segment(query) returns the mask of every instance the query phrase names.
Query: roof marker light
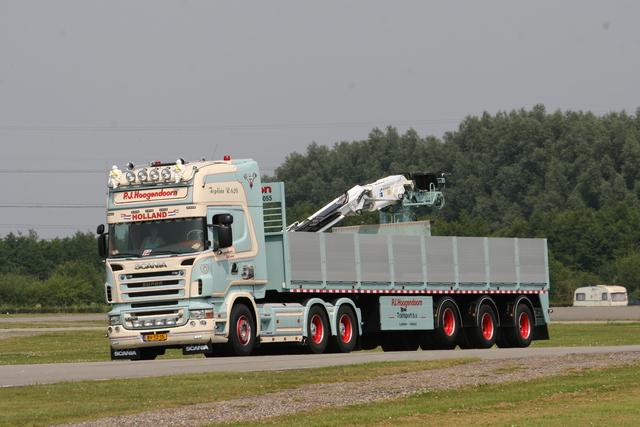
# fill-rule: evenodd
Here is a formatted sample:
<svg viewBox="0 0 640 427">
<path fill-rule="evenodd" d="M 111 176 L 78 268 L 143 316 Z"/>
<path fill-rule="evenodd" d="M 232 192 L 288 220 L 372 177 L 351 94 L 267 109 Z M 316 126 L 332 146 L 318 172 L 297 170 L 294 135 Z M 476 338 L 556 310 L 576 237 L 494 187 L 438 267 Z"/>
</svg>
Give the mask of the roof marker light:
<svg viewBox="0 0 640 427">
<path fill-rule="evenodd" d="M 231 160 L 230 156 L 227 155 L 223 157 L 224 161 L 229 161 Z"/>
</svg>

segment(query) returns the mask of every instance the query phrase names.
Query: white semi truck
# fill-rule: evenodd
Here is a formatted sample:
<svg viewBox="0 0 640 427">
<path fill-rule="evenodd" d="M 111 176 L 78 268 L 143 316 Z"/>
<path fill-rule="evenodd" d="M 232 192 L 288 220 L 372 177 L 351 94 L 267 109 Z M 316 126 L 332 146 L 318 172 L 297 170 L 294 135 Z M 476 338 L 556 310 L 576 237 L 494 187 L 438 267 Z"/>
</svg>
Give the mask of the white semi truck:
<svg viewBox="0 0 640 427">
<path fill-rule="evenodd" d="M 105 286 L 106 300 L 110 305 L 108 333 L 112 359 L 154 359 L 168 348 L 180 348 L 184 354 L 249 355 L 268 346 L 297 346 L 312 353 L 345 352 L 361 349 L 401 350 L 504 347 L 526 347 L 535 339 L 548 339 L 549 307 L 549 281 L 546 239 L 523 239 L 468 237 L 437 237 L 419 233 L 407 235 L 415 206 L 443 207 L 444 174 L 426 173 L 390 176 L 371 184 L 352 188 L 304 221 L 286 226 L 284 183 L 262 183 L 257 163 L 249 159 L 233 160 L 227 157 L 218 161 L 155 162 L 137 167 L 129 163 L 125 172 L 114 166 L 108 181 L 107 226 L 98 226 L 99 253 L 105 258 L 107 277 Z M 345 216 L 367 211 L 381 210 L 386 234 L 348 234 L 324 232 Z"/>
</svg>

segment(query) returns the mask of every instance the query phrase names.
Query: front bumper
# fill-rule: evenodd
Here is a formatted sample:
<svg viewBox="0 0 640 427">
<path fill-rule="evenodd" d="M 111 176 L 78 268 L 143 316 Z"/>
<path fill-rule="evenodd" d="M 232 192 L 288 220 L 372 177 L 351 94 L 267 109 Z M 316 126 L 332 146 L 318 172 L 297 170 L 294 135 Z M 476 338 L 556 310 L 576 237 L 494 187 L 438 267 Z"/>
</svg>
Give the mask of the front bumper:
<svg viewBox="0 0 640 427">
<path fill-rule="evenodd" d="M 187 345 L 209 343 L 223 343 L 227 341 L 226 336 L 215 335 L 216 321 L 213 319 L 203 319 L 193 322 L 189 322 L 185 325 L 174 327 L 159 327 L 155 329 L 127 329 L 122 325 L 110 326 L 107 331 L 107 335 L 112 349 L 125 349 L 154 347 L 177 348 Z"/>
</svg>

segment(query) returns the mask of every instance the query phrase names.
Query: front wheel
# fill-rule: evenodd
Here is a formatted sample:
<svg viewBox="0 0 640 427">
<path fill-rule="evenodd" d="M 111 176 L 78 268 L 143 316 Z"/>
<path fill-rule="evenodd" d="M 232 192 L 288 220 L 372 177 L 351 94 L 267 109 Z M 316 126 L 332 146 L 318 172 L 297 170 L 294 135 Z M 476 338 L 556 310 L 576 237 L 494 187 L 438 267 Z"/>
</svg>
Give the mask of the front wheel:
<svg viewBox="0 0 640 427">
<path fill-rule="evenodd" d="M 227 345 L 225 350 L 228 355 L 237 356 L 248 356 L 252 351 L 255 345 L 255 322 L 254 317 L 250 309 L 245 304 L 236 304 L 232 310 L 231 317 L 231 322 L 229 328 L 229 336 Z"/>
</svg>

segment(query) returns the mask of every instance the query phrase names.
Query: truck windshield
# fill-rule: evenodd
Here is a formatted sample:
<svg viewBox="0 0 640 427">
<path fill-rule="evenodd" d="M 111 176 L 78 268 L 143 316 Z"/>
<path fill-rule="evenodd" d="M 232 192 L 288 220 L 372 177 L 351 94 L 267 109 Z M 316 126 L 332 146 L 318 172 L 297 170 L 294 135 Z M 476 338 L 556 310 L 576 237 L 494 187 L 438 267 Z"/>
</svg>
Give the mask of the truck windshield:
<svg viewBox="0 0 640 427">
<path fill-rule="evenodd" d="M 205 237 L 206 233 L 205 218 L 182 218 L 178 219 L 113 224 L 109 225 L 109 257 L 114 258 L 135 256 L 139 257 L 166 254 L 178 254 L 198 252 L 205 250 Z"/>
</svg>

